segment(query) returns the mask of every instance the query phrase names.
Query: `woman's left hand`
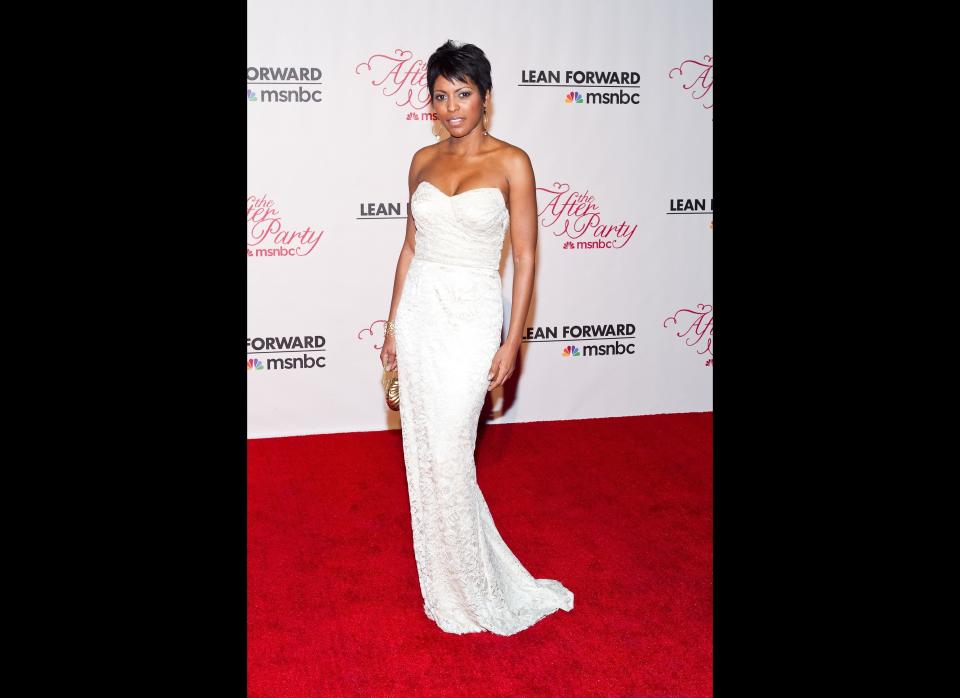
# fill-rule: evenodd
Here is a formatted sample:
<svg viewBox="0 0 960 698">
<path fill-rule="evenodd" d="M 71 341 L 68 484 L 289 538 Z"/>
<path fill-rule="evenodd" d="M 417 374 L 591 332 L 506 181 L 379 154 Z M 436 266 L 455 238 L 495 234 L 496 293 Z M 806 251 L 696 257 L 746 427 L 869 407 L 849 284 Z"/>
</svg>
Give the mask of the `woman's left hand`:
<svg viewBox="0 0 960 698">
<path fill-rule="evenodd" d="M 488 392 L 500 386 L 514 373 L 517 353 L 519 346 L 515 346 L 509 343 L 504 343 L 498 350 L 493 359 L 488 375 Z"/>
</svg>

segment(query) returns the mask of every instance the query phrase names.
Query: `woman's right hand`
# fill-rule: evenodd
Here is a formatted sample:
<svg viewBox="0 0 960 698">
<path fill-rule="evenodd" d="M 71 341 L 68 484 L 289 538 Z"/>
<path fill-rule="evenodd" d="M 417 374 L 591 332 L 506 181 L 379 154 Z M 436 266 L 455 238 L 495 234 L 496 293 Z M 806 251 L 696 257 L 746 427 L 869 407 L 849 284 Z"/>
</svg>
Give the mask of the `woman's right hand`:
<svg viewBox="0 0 960 698">
<path fill-rule="evenodd" d="M 396 352 L 396 347 L 395 334 L 385 336 L 383 345 L 380 356 L 382 365 L 385 371 L 391 371 L 397 369 Z"/>
</svg>

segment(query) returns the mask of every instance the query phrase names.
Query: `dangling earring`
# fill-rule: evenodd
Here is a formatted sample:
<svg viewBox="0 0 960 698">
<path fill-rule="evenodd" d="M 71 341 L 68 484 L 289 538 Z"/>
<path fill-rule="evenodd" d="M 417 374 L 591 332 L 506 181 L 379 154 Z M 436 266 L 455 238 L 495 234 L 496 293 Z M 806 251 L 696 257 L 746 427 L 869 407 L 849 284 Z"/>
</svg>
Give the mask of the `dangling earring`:
<svg viewBox="0 0 960 698">
<path fill-rule="evenodd" d="M 484 108 L 483 117 L 482 116 L 484 129 L 483 135 L 488 135 L 486 123 L 486 108 Z"/>
</svg>

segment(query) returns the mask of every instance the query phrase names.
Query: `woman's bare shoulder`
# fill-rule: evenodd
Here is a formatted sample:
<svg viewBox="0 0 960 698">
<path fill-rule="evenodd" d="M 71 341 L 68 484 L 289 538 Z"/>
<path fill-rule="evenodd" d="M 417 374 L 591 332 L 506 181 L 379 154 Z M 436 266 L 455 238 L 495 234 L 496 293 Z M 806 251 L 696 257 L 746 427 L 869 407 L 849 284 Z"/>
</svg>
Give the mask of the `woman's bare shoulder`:
<svg viewBox="0 0 960 698">
<path fill-rule="evenodd" d="M 435 143 L 431 143 L 420 148 L 414 153 L 414 157 L 420 156 L 434 152 L 438 149 L 440 142 Z"/>
<path fill-rule="evenodd" d="M 418 172 L 424 169 L 435 156 L 438 152 L 438 147 L 439 143 L 434 143 L 419 148 L 413 155 L 411 162 L 411 170 Z"/>
<path fill-rule="evenodd" d="M 499 161 L 506 167 L 514 167 L 519 163 L 529 162 L 529 157 L 525 151 L 520 147 L 497 138 L 496 147 L 494 152 Z"/>
<path fill-rule="evenodd" d="M 499 141 L 498 147 L 496 153 L 496 157 L 500 170 L 508 181 L 512 180 L 518 175 L 532 168 L 531 160 L 526 152 L 522 148 L 504 141 Z"/>
<path fill-rule="evenodd" d="M 420 173 L 424 171 L 436 153 L 436 144 L 430 144 L 415 151 L 411 160 L 410 169 L 411 187 L 420 180 Z"/>
</svg>

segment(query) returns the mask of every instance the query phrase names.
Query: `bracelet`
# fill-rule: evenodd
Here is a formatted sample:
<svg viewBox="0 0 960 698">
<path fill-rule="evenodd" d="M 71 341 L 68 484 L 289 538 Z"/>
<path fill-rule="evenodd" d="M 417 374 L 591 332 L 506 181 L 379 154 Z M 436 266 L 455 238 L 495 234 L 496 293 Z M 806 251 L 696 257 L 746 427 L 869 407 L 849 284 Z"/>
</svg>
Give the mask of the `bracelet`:
<svg viewBox="0 0 960 698">
<path fill-rule="evenodd" d="M 385 337 L 395 335 L 395 322 L 387 320 L 386 323 L 385 333 Z"/>
</svg>

